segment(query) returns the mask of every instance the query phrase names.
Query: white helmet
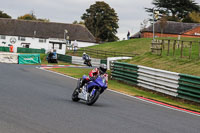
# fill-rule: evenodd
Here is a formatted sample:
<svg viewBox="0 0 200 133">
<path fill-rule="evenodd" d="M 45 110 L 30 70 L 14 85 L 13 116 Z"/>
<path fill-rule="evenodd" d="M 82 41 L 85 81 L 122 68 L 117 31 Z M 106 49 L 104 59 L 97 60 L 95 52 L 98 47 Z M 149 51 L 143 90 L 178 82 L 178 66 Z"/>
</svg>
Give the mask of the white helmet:
<svg viewBox="0 0 200 133">
<path fill-rule="evenodd" d="M 87 53 L 83 52 L 83 56 L 84 55 Z"/>
</svg>

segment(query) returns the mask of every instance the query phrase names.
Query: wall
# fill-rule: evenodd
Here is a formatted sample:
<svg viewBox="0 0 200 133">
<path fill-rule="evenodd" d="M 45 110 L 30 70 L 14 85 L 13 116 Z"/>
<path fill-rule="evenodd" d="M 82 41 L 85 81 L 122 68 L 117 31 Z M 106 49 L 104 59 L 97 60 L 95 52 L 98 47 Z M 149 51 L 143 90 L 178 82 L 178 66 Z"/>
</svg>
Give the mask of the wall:
<svg viewBox="0 0 200 133">
<path fill-rule="evenodd" d="M 7 46 L 12 43 L 10 41 L 11 38 L 15 38 L 16 40 L 16 42 L 11 44 L 14 46 L 14 52 L 17 52 L 17 47 L 23 47 L 22 43 L 30 43 L 29 48 L 40 49 L 45 49 L 47 53 L 48 52 L 52 49 L 53 46 L 51 42 L 50 44 L 49 41 L 56 42 L 64 43 L 65 41 L 66 40 L 56 38 L 52 38 L 46 39 L 46 42 L 39 42 L 39 38 L 28 37 L 24 37 L 27 39 L 24 41 L 22 41 L 18 40 L 18 36 L 6 36 L 6 39 L 0 39 L 0 46 Z M 84 42 L 77 41 L 78 45 L 78 47 L 86 47 L 95 45 L 98 45 L 94 43 Z M 65 54 L 66 50 L 66 44 L 62 44 L 62 49 L 59 49 L 58 44 L 57 47 L 55 48 L 57 52 L 57 53 L 61 54 Z M 74 41 L 72 41 L 71 43 L 72 45 Z M 6 42 L 6 44 L 3 44 L 3 42 Z"/>
<path fill-rule="evenodd" d="M 184 33 L 184 34 L 189 35 L 198 35 L 200 38 L 200 27 L 196 27 L 198 28 L 195 28 Z"/>
<path fill-rule="evenodd" d="M 0 39 L 0 46 L 9 46 L 7 45 L 11 44 L 14 46 L 14 50 L 15 54 L 17 51 L 17 47 L 23 47 L 23 45 L 26 45 L 21 43 L 30 43 L 29 48 L 38 49 L 45 49 L 46 53 L 47 52 L 51 50 L 53 45 L 50 43 L 48 42 L 51 41 L 60 42 L 62 41 L 63 43 L 63 40 L 55 39 L 46 39 L 46 42 L 39 42 L 39 38 L 25 37 L 27 39 L 24 41 L 18 40 L 18 36 L 6 36 L 6 39 Z M 57 53 L 64 54 L 65 54 L 66 49 L 66 45 L 64 43 L 62 46 L 62 49 L 57 49 Z M 11 43 L 10 40 L 11 38 L 15 38 L 16 40 L 16 42 L 15 43 Z M 2 42 L 6 42 L 6 44 L 5 44 Z"/>
<path fill-rule="evenodd" d="M 178 34 L 167 34 L 155 33 L 155 36 L 160 37 L 177 37 L 178 39 Z M 145 32 L 143 33 L 142 33 L 141 37 L 144 38 L 153 38 L 153 33 L 149 32 Z M 189 37 L 196 38 L 200 38 L 200 35 L 195 35 L 187 34 L 183 34 L 185 35 L 181 35 L 181 37 Z"/>
</svg>

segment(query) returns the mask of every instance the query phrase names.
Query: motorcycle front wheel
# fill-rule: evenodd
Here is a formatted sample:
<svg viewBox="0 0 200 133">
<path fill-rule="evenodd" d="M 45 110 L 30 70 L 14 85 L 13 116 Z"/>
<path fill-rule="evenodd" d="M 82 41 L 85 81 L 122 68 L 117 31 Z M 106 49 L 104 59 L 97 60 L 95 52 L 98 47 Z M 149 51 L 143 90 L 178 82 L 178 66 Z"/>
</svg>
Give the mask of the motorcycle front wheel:
<svg viewBox="0 0 200 133">
<path fill-rule="evenodd" d="M 88 100 L 86 102 L 87 105 L 93 105 L 97 100 L 99 98 L 100 92 L 99 90 L 96 90 L 92 96 L 91 94 L 95 88 L 93 88 L 93 89 L 88 96 Z"/>
</svg>

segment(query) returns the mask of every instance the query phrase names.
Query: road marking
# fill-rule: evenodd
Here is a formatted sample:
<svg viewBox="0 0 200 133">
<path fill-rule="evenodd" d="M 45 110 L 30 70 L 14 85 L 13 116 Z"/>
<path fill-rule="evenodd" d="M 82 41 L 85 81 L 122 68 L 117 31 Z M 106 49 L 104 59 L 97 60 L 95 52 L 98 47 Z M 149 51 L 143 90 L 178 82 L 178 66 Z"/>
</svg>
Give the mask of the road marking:
<svg viewBox="0 0 200 133">
<path fill-rule="evenodd" d="M 142 101 L 156 105 L 170 109 L 175 110 L 177 111 L 186 113 L 191 114 L 196 116 L 200 116 L 200 113 L 198 112 L 189 110 L 182 108 L 171 105 L 165 103 L 150 99 L 138 96 L 132 96 L 124 93 L 109 89 L 106 90 L 119 94 L 129 97 Z M 35 68 L 39 69 L 49 72 L 53 73 L 69 78 L 77 80 L 79 79 L 66 75 L 56 72 L 49 70 L 44 69 L 46 68 L 37 67 Z"/>
</svg>

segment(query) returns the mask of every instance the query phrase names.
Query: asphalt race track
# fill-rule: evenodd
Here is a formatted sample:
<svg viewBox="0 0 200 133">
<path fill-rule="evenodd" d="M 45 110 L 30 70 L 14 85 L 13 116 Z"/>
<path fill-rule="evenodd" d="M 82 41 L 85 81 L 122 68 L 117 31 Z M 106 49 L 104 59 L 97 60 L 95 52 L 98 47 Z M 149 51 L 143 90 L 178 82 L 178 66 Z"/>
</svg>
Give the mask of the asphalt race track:
<svg viewBox="0 0 200 133">
<path fill-rule="evenodd" d="M 101 95 L 98 101 L 92 106 L 88 106 L 81 102 L 76 103 L 71 101 L 71 95 L 76 84 L 76 80 L 35 68 L 35 66 L 20 65 L 14 64 L 4 64 L 0 63 L 0 133 L 200 133 L 200 117 L 198 116 L 178 111 L 169 109 L 119 94 L 109 91 L 105 91 L 105 93 Z"/>
</svg>

